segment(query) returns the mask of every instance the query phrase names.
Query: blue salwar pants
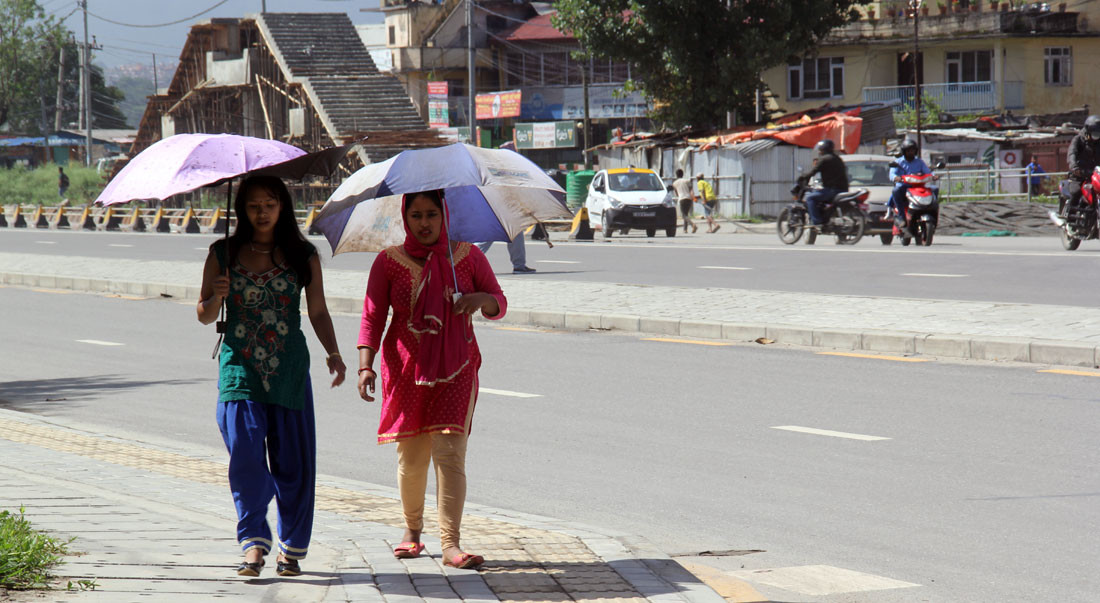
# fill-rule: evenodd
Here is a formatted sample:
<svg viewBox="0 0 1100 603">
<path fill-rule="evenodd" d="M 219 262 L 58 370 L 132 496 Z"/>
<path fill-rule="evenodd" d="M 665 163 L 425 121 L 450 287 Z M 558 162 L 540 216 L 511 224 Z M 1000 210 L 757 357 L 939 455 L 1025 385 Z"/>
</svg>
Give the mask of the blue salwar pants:
<svg viewBox="0 0 1100 603">
<path fill-rule="evenodd" d="M 316 464 L 316 440 L 311 383 L 307 377 L 305 389 L 305 404 L 302 410 L 291 410 L 281 406 L 247 400 L 220 402 L 217 406 L 217 421 L 230 456 L 228 477 L 238 517 L 237 536 L 243 551 L 260 546 L 266 555 L 272 548 L 272 534 L 266 518 L 268 506 L 272 498 L 276 499 L 278 511 L 278 534 L 280 551 L 289 559 L 304 559 L 308 551 L 314 515 Z"/>
</svg>

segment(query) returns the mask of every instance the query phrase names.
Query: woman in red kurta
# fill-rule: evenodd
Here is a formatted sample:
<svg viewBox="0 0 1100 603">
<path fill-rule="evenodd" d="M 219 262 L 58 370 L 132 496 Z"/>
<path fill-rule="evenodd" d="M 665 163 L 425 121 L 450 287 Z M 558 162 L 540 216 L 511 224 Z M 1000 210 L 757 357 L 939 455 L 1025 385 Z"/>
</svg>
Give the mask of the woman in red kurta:
<svg viewBox="0 0 1100 603">
<path fill-rule="evenodd" d="M 386 249 L 375 259 L 369 277 L 358 345 L 360 351 L 359 392 L 364 399 L 372 402 L 376 375 L 372 367 L 375 356 L 381 349 L 382 403 L 378 443 L 397 442 L 399 487 L 406 525 L 403 542 L 394 549 L 396 558 L 415 558 L 425 549 L 420 540 L 429 460 L 435 464 L 442 551 L 445 565 L 470 569 L 484 562 L 481 556 L 464 553 L 459 546 L 459 534 L 466 489 L 465 451 L 478 391 L 477 373 L 482 361 L 469 316 L 478 311 L 491 320 L 503 317 L 507 302 L 483 253 L 468 243 L 450 243 L 447 234 L 446 206 L 440 190 L 405 195 L 402 206 L 406 237 L 404 244 Z M 389 309 L 394 310 L 391 326 L 382 340 Z"/>
</svg>

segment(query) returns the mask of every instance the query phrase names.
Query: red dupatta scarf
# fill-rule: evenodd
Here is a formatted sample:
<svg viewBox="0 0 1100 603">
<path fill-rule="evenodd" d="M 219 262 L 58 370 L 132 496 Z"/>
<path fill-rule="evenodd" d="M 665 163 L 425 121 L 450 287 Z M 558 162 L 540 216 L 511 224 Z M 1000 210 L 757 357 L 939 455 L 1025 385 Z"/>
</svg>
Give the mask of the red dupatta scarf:
<svg viewBox="0 0 1100 603">
<path fill-rule="evenodd" d="M 415 381 L 416 385 L 433 386 L 437 383 L 446 383 L 458 375 L 469 362 L 468 344 L 464 335 L 464 317 L 454 315 L 452 294 L 457 291 L 450 262 L 447 206 L 444 199 L 442 205 L 442 224 L 438 240 L 432 245 L 422 245 L 411 232 L 406 214 L 408 205 L 418 193 L 404 195 L 402 201 L 402 217 L 406 236 L 402 247 L 411 257 L 426 260 L 418 282 L 414 288 L 414 305 L 407 327 L 419 336 L 419 350 L 415 358 Z"/>
</svg>

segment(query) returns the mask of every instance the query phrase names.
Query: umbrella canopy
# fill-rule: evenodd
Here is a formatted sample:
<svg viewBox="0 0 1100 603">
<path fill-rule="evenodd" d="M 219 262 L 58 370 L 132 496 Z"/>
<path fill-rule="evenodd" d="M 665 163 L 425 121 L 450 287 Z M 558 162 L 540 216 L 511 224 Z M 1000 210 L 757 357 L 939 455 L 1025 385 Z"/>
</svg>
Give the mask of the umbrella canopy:
<svg viewBox="0 0 1100 603">
<path fill-rule="evenodd" d="M 515 151 L 486 149 L 463 144 L 435 148 L 405 151 L 383 162 L 366 166 L 345 180 L 325 204 L 313 225 L 327 237 L 334 254 L 350 251 L 377 251 L 402 242 L 405 237 L 400 209 L 402 194 L 442 188 L 447 201 L 450 219 L 448 230 L 452 240 L 473 242 L 490 241 L 509 241 L 537 222 L 557 218 L 570 218 L 572 214 L 564 204 L 564 190 L 539 167 Z"/>
<path fill-rule="evenodd" d="M 141 199 L 164 199 L 260 169 L 277 165 L 305 155 L 305 151 L 279 141 L 229 134 L 178 134 L 159 141 L 135 156 L 102 191 L 96 202 L 105 206 Z"/>
</svg>

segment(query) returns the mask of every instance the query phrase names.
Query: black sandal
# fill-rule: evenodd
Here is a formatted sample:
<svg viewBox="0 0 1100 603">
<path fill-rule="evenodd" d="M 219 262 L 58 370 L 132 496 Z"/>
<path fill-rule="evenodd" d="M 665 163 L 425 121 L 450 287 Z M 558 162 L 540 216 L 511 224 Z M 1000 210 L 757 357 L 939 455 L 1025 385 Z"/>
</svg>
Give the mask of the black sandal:
<svg viewBox="0 0 1100 603">
<path fill-rule="evenodd" d="M 298 560 L 292 559 L 283 559 L 277 561 L 277 574 L 280 576 L 297 576 L 301 575 L 301 569 Z"/>
<path fill-rule="evenodd" d="M 241 562 L 237 568 L 237 575 L 247 577 L 258 577 L 262 568 L 263 568 L 266 562 L 262 559 L 258 562 L 249 562 L 245 561 Z"/>
</svg>

